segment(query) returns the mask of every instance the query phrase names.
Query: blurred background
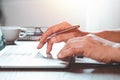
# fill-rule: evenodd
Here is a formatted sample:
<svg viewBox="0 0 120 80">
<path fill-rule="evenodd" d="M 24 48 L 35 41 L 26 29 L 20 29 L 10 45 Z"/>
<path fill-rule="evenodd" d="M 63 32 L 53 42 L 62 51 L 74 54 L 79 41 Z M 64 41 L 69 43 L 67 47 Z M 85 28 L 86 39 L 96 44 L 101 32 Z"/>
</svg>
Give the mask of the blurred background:
<svg viewBox="0 0 120 80">
<path fill-rule="evenodd" d="M 107 29 L 114 29 L 114 27 L 120 28 L 120 0 L 0 0 L 0 25 L 9 26 L 43 26 L 47 27 L 52 25 L 63 21 L 67 21 L 72 24 L 74 25 L 79 24 L 81 25 L 81 30 L 89 31 L 94 32 L 92 31 L 97 31 Z"/>
</svg>

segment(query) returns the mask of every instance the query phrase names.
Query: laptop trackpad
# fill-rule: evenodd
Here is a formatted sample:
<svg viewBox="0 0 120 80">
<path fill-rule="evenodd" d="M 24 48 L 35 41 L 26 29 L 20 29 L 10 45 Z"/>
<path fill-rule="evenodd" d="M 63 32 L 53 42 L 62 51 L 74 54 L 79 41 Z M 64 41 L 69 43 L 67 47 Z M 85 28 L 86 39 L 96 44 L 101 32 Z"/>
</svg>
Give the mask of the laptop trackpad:
<svg viewBox="0 0 120 80">
<path fill-rule="evenodd" d="M 51 50 L 50 54 L 46 54 L 47 44 L 46 44 L 40 49 L 40 53 L 45 57 L 48 58 L 46 57 L 50 58 L 57 59 L 57 55 L 62 48 L 64 47 L 65 43 L 63 42 L 59 43 L 55 43 L 52 48 L 52 52 Z"/>
<path fill-rule="evenodd" d="M 22 57 L 22 58 L 19 56 L 15 58 L 11 57 L 1 57 L 0 60 L 0 67 L 3 68 L 66 68 L 68 66 L 69 62 L 56 59 L 50 59 L 38 58 L 26 57 Z"/>
</svg>

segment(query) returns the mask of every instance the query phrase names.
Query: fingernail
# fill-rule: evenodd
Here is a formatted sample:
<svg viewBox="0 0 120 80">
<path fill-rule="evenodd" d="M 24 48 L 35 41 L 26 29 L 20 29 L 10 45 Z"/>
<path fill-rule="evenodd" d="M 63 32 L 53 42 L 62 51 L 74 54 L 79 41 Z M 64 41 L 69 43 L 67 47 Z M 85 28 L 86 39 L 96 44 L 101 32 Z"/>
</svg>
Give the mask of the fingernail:
<svg viewBox="0 0 120 80">
<path fill-rule="evenodd" d="M 40 44 L 36 47 L 39 49 L 42 48 L 42 44 Z"/>
</svg>

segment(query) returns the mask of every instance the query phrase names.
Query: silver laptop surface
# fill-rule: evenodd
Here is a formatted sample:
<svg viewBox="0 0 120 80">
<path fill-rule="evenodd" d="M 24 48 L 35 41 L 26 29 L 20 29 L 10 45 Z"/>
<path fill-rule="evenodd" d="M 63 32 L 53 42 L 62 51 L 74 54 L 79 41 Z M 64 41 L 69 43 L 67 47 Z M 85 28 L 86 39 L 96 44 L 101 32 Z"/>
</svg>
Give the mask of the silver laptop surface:
<svg viewBox="0 0 120 80">
<path fill-rule="evenodd" d="M 72 59 L 61 60 L 57 59 L 56 54 L 57 56 L 57 54 L 64 44 L 64 43 L 55 44 L 53 47 L 53 50 L 51 52 L 53 59 L 45 58 L 47 57 L 46 54 L 46 45 L 41 49 L 40 50 L 36 49 L 36 45 L 37 46 L 39 42 L 34 41 L 30 42 L 30 41 L 25 42 L 27 41 L 23 42 L 25 41 L 20 42 L 18 41 L 14 44 L 16 45 L 6 45 L 5 47 L 4 43 L 5 43 L 0 29 L 0 50 L 1 48 L 0 53 L 0 68 L 65 68 L 69 67 L 70 63 L 70 60 Z"/>
</svg>

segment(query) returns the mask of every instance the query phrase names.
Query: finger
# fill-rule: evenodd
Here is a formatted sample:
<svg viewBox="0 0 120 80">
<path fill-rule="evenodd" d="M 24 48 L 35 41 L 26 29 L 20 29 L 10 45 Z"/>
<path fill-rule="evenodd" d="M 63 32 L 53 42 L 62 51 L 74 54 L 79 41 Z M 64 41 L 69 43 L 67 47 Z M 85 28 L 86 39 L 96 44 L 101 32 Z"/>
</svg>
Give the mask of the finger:
<svg viewBox="0 0 120 80">
<path fill-rule="evenodd" d="M 54 43 L 49 40 L 47 43 L 47 49 L 46 53 L 49 54 L 51 52 L 53 44 Z"/>
<path fill-rule="evenodd" d="M 58 32 L 59 31 L 63 30 L 73 25 L 70 25 L 70 24 L 66 22 L 63 22 L 52 26 L 47 29 L 47 31 L 45 31 L 45 32 L 41 38 L 41 42 L 45 41 L 45 39 L 54 33 Z"/>
<path fill-rule="evenodd" d="M 76 32 L 68 32 L 61 34 L 57 35 L 50 40 L 54 43 L 56 43 L 64 41 L 65 42 L 72 38 L 79 36 L 79 35 L 76 34 Z"/>
<path fill-rule="evenodd" d="M 59 52 L 57 57 L 59 58 L 63 58 L 74 55 L 74 54 L 77 55 L 83 55 L 83 47 L 74 47 L 74 45 L 71 47 L 67 45 L 66 44 L 60 52 Z"/>
<path fill-rule="evenodd" d="M 42 48 L 44 44 L 48 41 L 47 38 L 48 37 L 52 34 L 53 34 L 53 28 L 51 27 L 52 28 L 48 28 L 47 30 L 42 36 L 40 40 L 40 43 L 39 43 L 37 48 Z M 55 28 L 54 27 L 54 29 L 55 29 Z M 56 29 L 56 31 L 57 31 L 57 30 Z"/>
<path fill-rule="evenodd" d="M 72 51 L 74 50 L 71 48 L 67 49 L 63 49 L 58 53 L 57 57 L 60 58 L 64 58 L 72 55 L 74 53 Z"/>
<path fill-rule="evenodd" d="M 52 38 L 51 39 L 52 42 L 56 43 L 69 40 L 70 39 L 74 37 L 75 37 L 73 33 L 71 32 L 72 33 L 68 33 L 60 34 Z"/>
<path fill-rule="evenodd" d="M 39 49 L 43 47 L 43 45 L 47 42 L 40 42 L 37 47 L 37 49 Z"/>
<path fill-rule="evenodd" d="M 63 23 L 57 24 L 47 29 L 47 31 L 44 31 L 46 32 L 42 35 L 39 45 L 37 47 L 38 49 L 42 47 L 47 41 L 47 37 L 48 37 L 54 33 L 65 29 L 66 28 L 72 26 L 70 24 L 66 22 L 61 22 Z"/>
<path fill-rule="evenodd" d="M 60 42 L 64 40 L 64 37 L 66 37 L 65 34 L 60 34 L 62 35 L 58 35 L 54 37 L 52 37 L 49 41 L 48 39 L 47 46 L 47 51 L 45 52 L 49 53 L 50 53 L 50 52 L 52 49 L 53 44 L 56 43 Z"/>
</svg>

